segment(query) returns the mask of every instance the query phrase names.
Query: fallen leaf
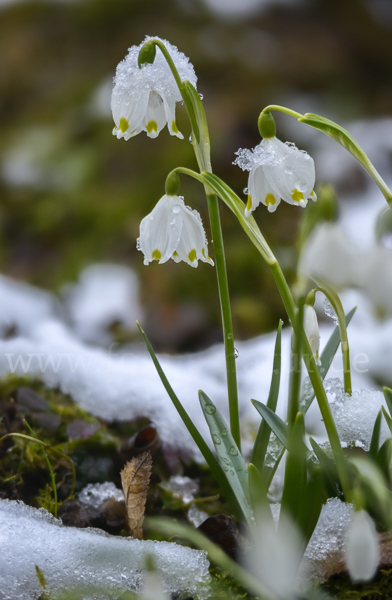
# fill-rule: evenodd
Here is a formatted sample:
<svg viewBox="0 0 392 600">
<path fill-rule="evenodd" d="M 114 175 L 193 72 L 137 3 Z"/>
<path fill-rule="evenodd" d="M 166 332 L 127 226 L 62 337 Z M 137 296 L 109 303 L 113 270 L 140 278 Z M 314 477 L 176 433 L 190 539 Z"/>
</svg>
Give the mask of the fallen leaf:
<svg viewBox="0 0 392 600">
<path fill-rule="evenodd" d="M 143 539 L 143 533 L 142 526 L 144 518 L 146 499 L 150 480 L 152 464 L 151 453 L 147 451 L 135 457 L 125 465 L 124 469 L 120 472 L 125 501 L 128 528 L 131 536 L 137 539 Z"/>
</svg>

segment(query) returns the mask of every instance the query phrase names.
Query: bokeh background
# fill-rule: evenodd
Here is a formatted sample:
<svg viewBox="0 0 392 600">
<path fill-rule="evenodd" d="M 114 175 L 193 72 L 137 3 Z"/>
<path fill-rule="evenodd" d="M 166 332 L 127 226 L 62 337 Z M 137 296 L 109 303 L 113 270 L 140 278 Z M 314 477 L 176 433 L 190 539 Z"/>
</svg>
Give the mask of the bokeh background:
<svg viewBox="0 0 392 600">
<path fill-rule="evenodd" d="M 177 123 L 186 140 L 171 137 L 165 129 L 155 141 L 141 134 L 127 142 L 113 138 L 109 103 L 114 70 L 131 45 L 140 44 L 147 33 L 169 40 L 190 58 L 198 77 L 198 91 L 202 93 L 211 133 L 213 170 L 240 194 L 247 184 L 246 174 L 232 164 L 237 149 L 258 144 L 257 116 L 266 104 L 283 104 L 302 112 L 317 112 L 343 123 L 361 119 L 392 116 L 392 1 L 384 0 L 87 0 L 35 2 L 0 0 L 0 265 L 1 273 L 58 293 L 91 263 L 106 262 L 131 266 L 139 276 L 145 328 L 158 351 L 194 351 L 220 340 L 220 314 L 214 270 L 203 263 L 195 270 L 184 264 L 143 265 L 142 254 L 136 250 L 139 223 L 161 196 L 167 172 L 177 166 L 195 167 L 192 147 L 187 140 L 190 131 L 183 108 L 177 108 Z M 274 328 L 284 312 L 270 275 L 231 213 L 222 205 L 222 214 L 236 338 L 245 339 Z M 294 244 L 304 211 L 282 204 L 272 216 L 260 207 L 256 215 L 262 231 L 271 243 L 289 278 L 293 280 L 297 258 Z M 287 116 L 277 116 L 278 136 L 312 152 L 312 138 L 301 137 L 301 126 Z M 199 211 L 207 224 L 207 208 L 199 185 L 183 180 L 181 191 L 187 202 Z M 361 192 L 366 175 L 358 168 L 336 182 L 338 195 Z M 113 324 L 114 332 L 120 341 L 134 335 Z M 326 174 L 321 165 L 315 165 L 319 183 Z"/>
</svg>

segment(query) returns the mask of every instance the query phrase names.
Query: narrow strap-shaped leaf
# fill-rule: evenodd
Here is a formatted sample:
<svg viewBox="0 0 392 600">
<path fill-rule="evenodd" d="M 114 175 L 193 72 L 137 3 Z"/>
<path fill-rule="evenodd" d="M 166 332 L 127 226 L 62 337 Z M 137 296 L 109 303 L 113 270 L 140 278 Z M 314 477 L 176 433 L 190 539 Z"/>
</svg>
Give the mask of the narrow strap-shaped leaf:
<svg viewBox="0 0 392 600">
<path fill-rule="evenodd" d="M 328 496 L 333 497 L 337 496 L 338 486 L 340 489 L 340 484 L 339 477 L 335 462 L 325 453 L 315 441 L 315 440 L 309 437 L 309 441 L 316 456 L 319 461 L 323 474 L 328 485 Z"/>
<path fill-rule="evenodd" d="M 198 145 L 200 142 L 200 133 L 195 111 L 191 90 L 192 87 L 189 81 L 183 82 L 181 87 L 182 95 L 188 114 L 191 123 L 191 127 Z"/>
<path fill-rule="evenodd" d="M 325 346 L 320 358 L 321 364 L 318 368 L 322 380 L 324 380 L 332 363 L 340 343 L 339 327 L 336 325 L 326 345 Z M 310 384 L 309 380 L 306 380 L 306 385 L 309 389 L 304 392 L 303 390 L 300 404 L 302 413 L 306 414 L 315 397 L 314 390 L 309 388 Z M 349 311 L 346 316 L 346 327 L 348 326 L 357 309 L 355 306 L 354 308 Z"/>
<path fill-rule="evenodd" d="M 382 406 L 381 410 L 382 408 L 383 415 L 386 421 L 392 435 L 392 419 L 388 414 L 383 406 Z"/>
<path fill-rule="evenodd" d="M 296 521 L 298 513 L 303 497 L 306 484 L 307 463 L 306 458 L 306 447 L 304 443 L 305 427 L 303 413 L 298 413 L 296 417 L 288 439 L 289 445 L 286 459 L 284 483 L 281 504 L 281 510 L 287 514 L 290 514 L 292 518 Z"/>
<path fill-rule="evenodd" d="M 391 479 L 390 478 L 390 474 L 392 454 L 392 439 L 388 437 L 381 446 L 378 452 L 376 460 L 377 464 L 387 480 Z"/>
<path fill-rule="evenodd" d="M 330 137 L 342 146 L 355 157 L 375 182 L 384 195 L 390 206 L 392 206 L 392 194 L 388 187 L 375 168 L 361 147 L 348 131 L 334 122 L 322 116 L 311 113 L 307 113 L 302 117 L 297 120 L 306 124 L 319 130 Z"/>
<path fill-rule="evenodd" d="M 178 398 L 166 377 L 151 345 L 146 335 L 139 322 L 136 322 L 160 378 L 169 396 L 188 430 L 210 468 L 213 474 L 220 486 L 224 495 L 229 503 L 233 511 L 238 515 L 242 513 L 235 496 L 221 466 L 202 436 L 196 427 Z"/>
<path fill-rule="evenodd" d="M 254 465 L 251 462 L 248 467 L 249 487 L 250 496 L 252 508 L 257 519 L 257 513 L 266 512 L 272 518 L 269 502 L 267 496 L 268 489 L 262 475 Z"/>
<path fill-rule="evenodd" d="M 267 423 L 270 428 L 278 439 L 284 445 L 287 450 L 288 447 L 288 435 L 289 433 L 287 424 L 272 410 L 268 407 L 262 403 L 256 400 L 252 399 L 251 401 L 254 406 L 259 413 Z"/>
<path fill-rule="evenodd" d="M 208 396 L 201 390 L 199 392 L 199 399 L 204 416 L 208 425 L 218 458 L 219 462 L 248 523 L 252 528 L 253 522 L 251 510 L 247 468 L 227 425 L 222 416 Z"/>
<path fill-rule="evenodd" d="M 380 437 L 381 426 L 382 416 L 382 410 L 380 409 L 375 421 L 372 434 L 369 451 L 369 456 L 374 460 L 376 460 L 379 449 Z"/>
<path fill-rule="evenodd" d="M 306 485 L 299 508 L 296 523 L 302 532 L 304 539 L 304 549 L 305 549 L 310 539 L 317 524 L 325 497 L 324 490 L 324 483 L 322 471 L 320 467 L 314 467 L 310 480 L 309 480 Z"/>
<path fill-rule="evenodd" d="M 280 384 L 281 366 L 281 342 L 282 320 L 279 324 L 276 338 L 274 355 L 273 368 L 270 389 L 267 404 L 268 408 L 275 412 L 277 404 Z M 252 452 L 251 461 L 257 468 L 260 472 L 262 470 L 267 449 L 270 437 L 271 428 L 266 421 L 262 419 L 256 438 Z"/>
<path fill-rule="evenodd" d="M 386 401 L 390 416 L 392 417 L 392 389 L 388 388 L 389 387 L 384 387 L 383 389 L 383 393 Z"/>
</svg>

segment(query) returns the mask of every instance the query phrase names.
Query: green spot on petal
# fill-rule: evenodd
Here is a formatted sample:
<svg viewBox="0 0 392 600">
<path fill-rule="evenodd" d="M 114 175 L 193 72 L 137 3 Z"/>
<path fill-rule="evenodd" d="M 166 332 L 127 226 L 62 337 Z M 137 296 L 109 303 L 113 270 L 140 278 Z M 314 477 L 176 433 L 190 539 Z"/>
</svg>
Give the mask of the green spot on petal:
<svg viewBox="0 0 392 600">
<path fill-rule="evenodd" d="M 301 192 L 296 188 L 292 191 L 291 196 L 293 200 L 294 201 L 299 203 L 302 200 L 304 200 L 304 197 L 302 192 Z"/>
<path fill-rule="evenodd" d="M 265 202 L 267 207 L 270 205 L 274 205 L 276 204 L 276 200 L 275 196 L 271 193 L 268 193 L 265 198 Z"/>
<path fill-rule="evenodd" d="M 179 131 L 175 121 L 173 119 L 172 124 L 172 131 L 177 134 Z"/>
<path fill-rule="evenodd" d="M 178 257 L 179 256 L 176 250 L 175 252 L 174 250 L 173 255 L 173 256 Z"/>
<path fill-rule="evenodd" d="M 119 128 L 124 134 L 128 129 L 129 127 L 129 123 L 128 120 L 123 117 L 120 119 L 120 123 Z"/>
<path fill-rule="evenodd" d="M 160 260 L 162 255 L 161 256 L 161 252 L 157 249 L 155 249 L 152 253 L 152 259 L 156 260 Z"/>
<path fill-rule="evenodd" d="M 188 257 L 191 263 L 192 262 L 195 260 L 196 260 L 196 251 L 197 250 L 193 249 L 189 252 Z"/>
<path fill-rule="evenodd" d="M 252 199 L 251 195 L 248 195 L 247 203 L 246 207 L 247 211 L 251 211 L 252 207 Z"/>
<path fill-rule="evenodd" d="M 146 127 L 148 133 L 151 133 L 152 131 L 156 131 L 158 130 L 158 126 L 156 122 L 154 120 L 150 120 Z"/>
</svg>

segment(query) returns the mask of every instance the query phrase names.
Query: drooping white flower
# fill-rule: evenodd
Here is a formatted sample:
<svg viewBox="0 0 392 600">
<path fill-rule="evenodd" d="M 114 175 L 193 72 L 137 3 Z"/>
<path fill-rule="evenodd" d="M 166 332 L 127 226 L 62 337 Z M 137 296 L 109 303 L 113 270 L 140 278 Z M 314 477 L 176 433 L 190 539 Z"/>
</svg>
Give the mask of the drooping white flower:
<svg viewBox="0 0 392 600">
<path fill-rule="evenodd" d="M 320 338 L 318 322 L 316 313 L 313 307 L 309 305 L 305 305 L 304 307 L 303 324 L 306 336 L 307 336 L 311 350 L 315 359 L 316 365 L 320 366 L 321 362 L 319 358 L 319 354 Z"/>
<path fill-rule="evenodd" d="M 113 134 L 120 138 L 129 139 L 144 130 L 151 139 L 156 137 L 167 123 L 170 134 L 182 139 L 183 135 L 178 130 L 175 119 L 175 104 L 182 100 L 179 90 L 172 73 L 160 49 L 156 49 L 156 56 L 153 64 L 144 64 L 139 69 L 138 62 L 139 51 L 149 39 L 161 39 L 147 36 L 141 45 L 130 47 L 127 57 L 117 65 L 111 101 L 111 107 L 115 124 Z M 195 86 L 197 81 L 194 69 L 188 58 L 175 47 L 165 40 L 159 40 L 165 45 L 171 56 L 182 81 L 187 80 Z"/>
<path fill-rule="evenodd" d="M 165 590 L 163 586 L 162 581 L 159 575 L 156 571 L 147 571 L 144 576 L 144 582 L 143 587 L 139 596 L 140 600 L 170 600 L 170 596 Z"/>
<path fill-rule="evenodd" d="M 290 517 L 286 514 L 280 514 L 279 524 L 275 524 L 272 519 L 261 512 L 258 519 L 254 537 L 255 541 L 255 549 L 246 556 L 246 566 L 253 576 L 275 596 L 285 600 L 292 600 L 296 598 L 297 576 L 300 561 L 302 554 L 301 550 L 303 545 L 300 533 Z"/>
<path fill-rule="evenodd" d="M 197 267 L 199 259 L 212 265 L 214 264 L 208 253 L 207 239 L 199 213 L 184 204 L 183 198 L 178 196 L 164 195 L 159 201 L 151 213 L 142 220 L 140 227 L 140 236 L 137 241 L 137 248 L 144 253 L 144 264 L 148 264 L 156 259 L 160 264 L 165 262 L 171 258 L 176 262 L 184 261 L 193 267 Z"/>
<path fill-rule="evenodd" d="M 354 581 L 368 581 L 372 579 L 376 572 L 378 566 L 380 553 L 379 542 L 377 532 L 373 520 L 366 511 L 363 510 L 355 512 L 346 543 L 346 562 L 351 580 Z"/>
<path fill-rule="evenodd" d="M 314 160 L 304 151 L 298 150 L 292 143 L 284 143 L 275 137 L 263 139 L 253 150 L 241 149 L 236 153 L 237 157 L 234 163 L 244 170 L 250 171 L 248 183 L 248 199 L 245 211 L 246 218 L 261 203 L 265 205 L 270 212 L 274 212 L 282 199 L 290 204 L 305 207 L 309 198 L 315 201 L 317 197 L 314 191 L 315 177 Z"/>
</svg>

